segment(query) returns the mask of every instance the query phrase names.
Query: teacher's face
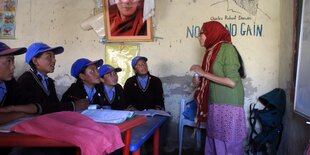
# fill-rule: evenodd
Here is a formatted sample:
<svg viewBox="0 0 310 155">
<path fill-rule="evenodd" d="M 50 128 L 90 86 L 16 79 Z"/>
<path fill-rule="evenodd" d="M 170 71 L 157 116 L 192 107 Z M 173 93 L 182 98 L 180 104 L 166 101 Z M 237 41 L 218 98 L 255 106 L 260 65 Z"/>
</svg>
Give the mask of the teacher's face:
<svg viewBox="0 0 310 155">
<path fill-rule="evenodd" d="M 201 46 L 204 47 L 205 39 L 206 41 L 206 36 L 203 32 L 202 29 L 199 33 L 198 39 Z"/>
<path fill-rule="evenodd" d="M 128 17 L 133 16 L 136 11 L 138 7 L 139 3 L 139 0 L 120 0 L 119 4 L 118 2 L 117 5 L 117 6 L 121 15 L 121 16 Z"/>
</svg>

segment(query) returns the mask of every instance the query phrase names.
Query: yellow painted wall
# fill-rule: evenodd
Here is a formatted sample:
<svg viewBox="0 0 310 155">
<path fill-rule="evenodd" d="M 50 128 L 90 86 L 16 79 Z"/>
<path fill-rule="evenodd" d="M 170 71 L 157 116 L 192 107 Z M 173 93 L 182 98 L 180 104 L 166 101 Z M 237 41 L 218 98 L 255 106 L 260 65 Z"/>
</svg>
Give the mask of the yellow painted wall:
<svg viewBox="0 0 310 155">
<path fill-rule="evenodd" d="M 149 68 L 152 74 L 158 76 L 162 79 L 164 86 L 166 109 L 172 112 L 173 116 L 170 128 L 170 142 L 174 145 L 177 141 L 177 126 L 179 114 L 179 102 L 180 98 L 188 95 L 194 90 L 191 84 L 191 78 L 192 74 L 188 71 L 192 64 L 200 64 L 203 55 L 204 49 L 200 47 L 197 38 L 189 36 L 190 29 L 201 26 L 204 21 L 217 20 L 224 24 L 232 25 L 233 42 L 237 47 L 244 60 L 247 76 L 247 78 L 243 80 L 246 92 L 245 103 L 246 113 L 249 113 L 248 108 L 250 103 L 256 103 L 258 97 L 263 94 L 277 87 L 281 87 L 288 90 L 290 78 L 288 77 L 289 69 L 289 65 L 283 61 L 290 62 L 291 53 L 292 25 L 292 2 L 288 0 L 283 1 L 279 0 L 267 1 L 269 0 L 256 0 L 257 7 L 243 7 L 239 6 L 232 0 L 223 1 L 219 0 L 156 0 L 156 15 L 154 32 L 155 38 L 154 42 L 140 43 L 140 54 L 149 58 Z M 60 96 L 74 80 L 69 73 L 71 65 L 78 58 L 85 57 L 93 60 L 103 58 L 105 54 L 105 45 L 100 43 L 96 34 L 92 31 L 84 31 L 80 28 L 80 24 L 89 17 L 95 5 L 95 1 L 85 0 L 18 0 L 16 24 L 16 39 L 12 40 L 0 40 L 13 47 L 24 46 L 28 47 L 32 42 L 42 41 L 52 46 L 61 45 L 66 49 L 63 54 L 56 56 L 57 62 L 55 73 L 48 75 L 56 80 L 56 86 Z M 24 62 L 24 56 L 16 56 L 16 76 L 18 77 L 27 67 Z M 191 142 L 194 140 L 186 138 Z"/>
</svg>

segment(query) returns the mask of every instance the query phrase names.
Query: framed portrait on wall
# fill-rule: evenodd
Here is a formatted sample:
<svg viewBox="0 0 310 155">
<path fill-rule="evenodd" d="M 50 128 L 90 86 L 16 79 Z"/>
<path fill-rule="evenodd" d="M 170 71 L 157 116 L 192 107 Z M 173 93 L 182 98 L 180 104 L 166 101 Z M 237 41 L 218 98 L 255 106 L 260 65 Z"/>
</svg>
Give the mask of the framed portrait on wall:
<svg viewBox="0 0 310 155">
<path fill-rule="evenodd" d="M 105 28 L 107 42 L 145 42 L 152 41 L 153 37 L 152 36 L 152 28 L 151 17 L 146 20 L 143 19 L 144 0 L 103 0 L 104 3 L 103 8 L 104 6 Z"/>
</svg>

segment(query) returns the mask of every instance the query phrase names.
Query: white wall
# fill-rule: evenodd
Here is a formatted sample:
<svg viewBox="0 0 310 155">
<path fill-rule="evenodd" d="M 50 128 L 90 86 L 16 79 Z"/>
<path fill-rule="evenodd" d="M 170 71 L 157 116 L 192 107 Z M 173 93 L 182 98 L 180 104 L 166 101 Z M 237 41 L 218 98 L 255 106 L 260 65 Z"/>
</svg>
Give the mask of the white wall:
<svg viewBox="0 0 310 155">
<path fill-rule="evenodd" d="M 157 39 L 153 42 L 141 43 L 141 49 L 140 54 L 149 58 L 149 66 L 151 73 L 161 78 L 163 82 L 165 95 L 166 108 L 173 113 L 173 118 L 171 122 L 169 142 L 173 144 L 177 143 L 177 127 L 179 112 L 179 100 L 192 92 L 191 81 L 192 74 L 189 71 L 191 64 L 200 64 L 203 55 L 204 49 L 200 47 L 197 39 L 188 35 L 188 29 L 202 25 L 202 23 L 216 18 L 223 18 L 219 21 L 224 24 L 233 25 L 236 30 L 231 32 L 236 35 L 231 39 L 237 47 L 244 60 L 247 76 L 247 78 L 243 80 L 246 92 L 245 103 L 246 114 L 250 103 L 256 103 L 259 96 L 277 87 L 282 86 L 286 88 L 290 78 L 280 78 L 286 69 L 287 69 L 281 60 L 289 61 L 290 53 L 289 44 L 291 36 L 291 30 L 284 34 L 281 32 L 292 27 L 283 25 L 292 22 L 291 20 L 284 20 L 282 13 L 286 13 L 287 16 L 291 16 L 292 10 L 286 12 L 286 9 L 291 5 L 289 1 L 270 1 L 264 0 L 256 1 L 259 9 L 252 8 L 248 9 L 243 9 L 230 0 L 218 3 L 221 0 L 158 0 L 156 3 L 156 27 L 154 31 L 155 36 L 163 39 Z M 70 68 L 73 61 L 81 57 L 92 59 L 104 58 L 106 45 L 99 43 L 99 39 L 93 31 L 83 31 L 80 27 L 80 23 L 88 17 L 95 6 L 94 0 L 19 0 L 17 9 L 16 40 L 0 40 L 13 47 L 24 46 L 28 47 L 33 42 L 41 41 L 53 46 L 60 45 L 65 48 L 65 52 L 57 57 L 57 65 L 55 73 L 48 75 L 55 79 L 58 92 L 61 94 L 74 80 L 69 73 Z M 16 59 L 16 76 L 18 76 L 27 68 L 24 62 L 24 56 L 18 56 Z M 251 34 L 247 35 L 243 34 L 249 25 Z M 225 16 L 230 17 L 236 16 L 236 19 L 225 19 Z M 287 55 L 281 57 L 284 48 Z M 257 33 L 257 29 L 261 29 L 261 33 Z M 191 138 L 186 141 L 193 142 Z M 247 19 L 239 19 L 240 16 Z M 253 25 L 256 31 L 254 34 Z M 281 70 L 279 73 L 279 66 Z"/>
</svg>

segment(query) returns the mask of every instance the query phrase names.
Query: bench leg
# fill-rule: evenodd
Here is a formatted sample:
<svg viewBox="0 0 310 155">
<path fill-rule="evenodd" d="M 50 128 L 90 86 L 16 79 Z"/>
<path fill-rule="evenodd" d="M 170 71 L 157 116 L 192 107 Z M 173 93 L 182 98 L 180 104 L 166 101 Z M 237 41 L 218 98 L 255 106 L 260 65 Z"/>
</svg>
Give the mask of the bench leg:
<svg viewBox="0 0 310 155">
<path fill-rule="evenodd" d="M 154 139 L 153 144 L 154 148 L 153 151 L 153 155 L 159 155 L 159 141 L 160 133 L 160 129 L 157 129 L 154 134 Z"/>
</svg>

